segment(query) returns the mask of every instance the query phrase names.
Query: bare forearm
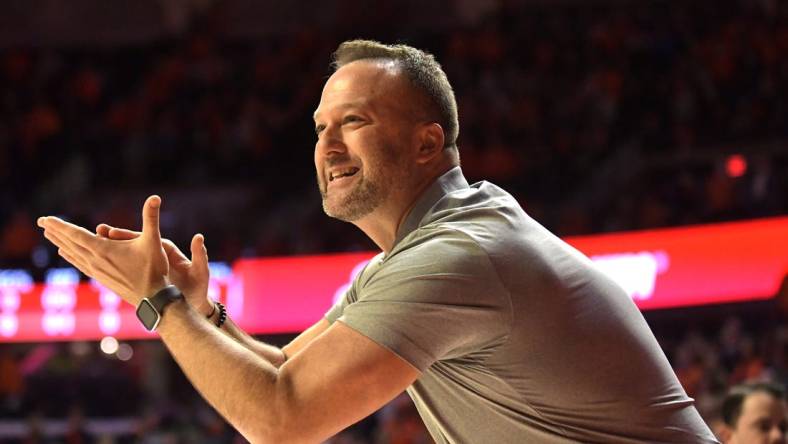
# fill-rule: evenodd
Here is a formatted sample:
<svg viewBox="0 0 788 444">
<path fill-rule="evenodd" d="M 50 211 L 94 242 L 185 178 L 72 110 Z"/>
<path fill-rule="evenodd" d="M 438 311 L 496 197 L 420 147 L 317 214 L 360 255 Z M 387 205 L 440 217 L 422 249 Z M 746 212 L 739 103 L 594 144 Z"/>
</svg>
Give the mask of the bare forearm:
<svg viewBox="0 0 788 444">
<path fill-rule="evenodd" d="M 271 436 L 278 432 L 280 416 L 286 409 L 281 408 L 282 399 L 278 385 L 278 370 L 274 365 L 227 335 L 221 333 L 186 303 L 181 301 L 168 306 L 158 330 L 162 339 L 179 365 L 195 387 L 209 403 L 248 439 L 252 442 L 260 442 L 262 436 Z"/>
<path fill-rule="evenodd" d="M 261 341 L 256 340 L 241 329 L 228 317 L 226 321 L 221 328 L 224 333 L 245 347 L 249 349 L 271 363 L 274 367 L 279 368 L 285 362 L 286 358 L 284 353 L 280 348 L 267 344 Z M 218 312 L 210 320 L 215 323 L 218 317 Z"/>
</svg>

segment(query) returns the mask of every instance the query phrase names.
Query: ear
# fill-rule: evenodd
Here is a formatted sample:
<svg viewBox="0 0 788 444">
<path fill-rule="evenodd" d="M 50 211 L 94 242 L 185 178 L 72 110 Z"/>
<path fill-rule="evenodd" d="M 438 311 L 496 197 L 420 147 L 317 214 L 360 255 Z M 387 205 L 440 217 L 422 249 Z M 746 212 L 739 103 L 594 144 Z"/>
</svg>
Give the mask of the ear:
<svg viewBox="0 0 788 444">
<path fill-rule="evenodd" d="M 732 438 L 733 438 L 733 429 L 728 425 L 723 423 L 716 427 L 714 431 L 719 439 L 723 444 L 731 444 L 734 442 Z"/>
<path fill-rule="evenodd" d="M 424 164 L 429 162 L 443 151 L 444 143 L 444 132 L 440 124 L 433 122 L 431 123 L 423 124 L 419 129 L 417 133 L 418 150 L 416 159 L 419 164 Z"/>
</svg>

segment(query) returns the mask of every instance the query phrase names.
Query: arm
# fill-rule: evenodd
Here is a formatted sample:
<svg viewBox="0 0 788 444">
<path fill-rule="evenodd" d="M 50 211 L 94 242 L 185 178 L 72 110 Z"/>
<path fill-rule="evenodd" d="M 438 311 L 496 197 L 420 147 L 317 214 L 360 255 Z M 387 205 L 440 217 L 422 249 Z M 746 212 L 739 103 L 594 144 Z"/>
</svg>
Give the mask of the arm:
<svg viewBox="0 0 788 444">
<path fill-rule="evenodd" d="M 240 328 L 228 317 L 226 321 L 221 328 L 223 332 L 245 347 L 269 361 L 273 365 L 278 368 L 297 353 L 328 328 L 330 324 L 326 319 L 322 319 L 300 334 L 287 345 L 281 349 L 258 340 L 254 338 Z M 217 313 L 211 319 L 215 326 L 215 320 L 218 315 Z"/>
<path fill-rule="evenodd" d="M 286 358 L 282 350 L 277 347 L 255 339 L 240 328 L 228 317 L 226 321 L 222 326 L 220 330 L 239 344 L 268 361 L 275 367 L 278 368 L 285 362 Z M 209 319 L 214 326 L 218 313 Z"/>
<path fill-rule="evenodd" d="M 329 328 L 331 324 L 324 318 L 314 324 L 295 338 L 283 348 L 281 348 L 286 360 L 293 358 L 298 352 L 304 348 L 316 338 Z"/>
<path fill-rule="evenodd" d="M 195 235 L 192 239 L 190 248 L 191 252 L 191 260 L 184 255 L 173 242 L 167 239 L 162 239 L 162 246 L 166 254 L 170 269 L 171 280 L 184 294 L 188 302 L 199 312 L 207 316 L 213 311 L 214 315 L 210 320 L 215 323 L 219 314 L 213 310 L 212 305 L 207 296 L 209 273 L 207 251 L 202 235 Z M 328 328 L 329 323 L 324 319 L 315 324 L 301 334 L 283 349 L 267 344 L 254 338 L 245 332 L 234 323 L 230 317 L 222 327 L 222 331 L 238 342 L 272 363 L 277 368 L 309 342 Z M 96 227 L 96 235 L 110 240 L 131 240 L 139 238 L 142 233 L 137 231 L 113 227 L 106 224 L 101 224 Z"/>
<path fill-rule="evenodd" d="M 159 329 L 162 339 L 194 385 L 221 414 L 252 442 L 316 442 L 326 438 L 373 412 L 407 387 L 419 376 L 418 370 L 388 350 L 340 322 L 335 323 L 309 341 L 295 341 L 292 357 L 278 369 L 269 361 L 222 333 L 186 302 L 182 300 L 168 305 Z M 86 274 L 95 278 L 135 307 L 144 295 L 151 295 L 169 283 L 169 267 L 158 228 L 160 198 L 153 196 L 147 200 L 143 209 L 143 230 L 138 239 L 120 241 L 97 237 L 86 230 L 53 217 L 40 218 L 38 223 L 44 230 L 44 235 L 58 247 L 58 253 Z M 315 335 L 318 327 L 307 334 Z"/>
<path fill-rule="evenodd" d="M 419 371 L 393 353 L 338 321 L 315 338 L 277 370 L 274 366 L 218 332 L 200 319 L 199 315 L 184 302 L 170 305 L 158 332 L 174 357 L 194 385 L 207 400 L 252 443 L 305 442 L 320 442 L 372 413 L 400 393 L 418 377 Z"/>
</svg>

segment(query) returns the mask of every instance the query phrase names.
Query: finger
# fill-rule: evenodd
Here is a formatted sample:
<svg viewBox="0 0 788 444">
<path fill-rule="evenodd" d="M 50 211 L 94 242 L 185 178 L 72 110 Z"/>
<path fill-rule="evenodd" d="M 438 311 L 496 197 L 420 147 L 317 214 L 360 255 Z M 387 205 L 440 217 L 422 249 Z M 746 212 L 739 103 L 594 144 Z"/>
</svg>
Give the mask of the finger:
<svg viewBox="0 0 788 444">
<path fill-rule="evenodd" d="M 116 228 L 112 227 L 108 234 L 108 237 L 113 240 L 130 240 L 138 238 L 142 233 L 137 231 L 127 230 L 129 229 Z"/>
<path fill-rule="evenodd" d="M 207 249 L 205 246 L 204 236 L 201 234 L 197 234 L 192 238 L 191 245 L 192 265 L 201 273 L 208 273 L 208 262 Z"/>
<path fill-rule="evenodd" d="M 49 240 L 52 244 L 59 248 L 63 248 L 66 246 L 65 242 L 53 234 L 53 232 L 46 229 L 43 233 L 44 237 Z"/>
<path fill-rule="evenodd" d="M 168 239 L 162 239 L 162 245 L 164 249 L 170 264 L 177 264 L 182 262 L 188 265 L 192 262 L 183 254 L 173 242 Z"/>
<path fill-rule="evenodd" d="M 143 210 L 142 236 L 148 240 L 153 241 L 160 242 L 159 217 L 159 211 L 161 204 L 161 198 L 155 194 L 146 199 Z"/>
<path fill-rule="evenodd" d="M 59 248 L 57 252 L 59 256 L 60 256 L 70 263 L 75 267 L 81 272 L 87 276 L 92 277 L 88 270 L 88 269 L 85 263 L 77 257 L 71 254 L 65 249 Z"/>
<path fill-rule="evenodd" d="M 85 258 L 90 257 L 91 253 L 88 249 L 68 240 L 68 239 L 50 230 L 44 230 L 44 237 L 51 241 L 56 246 L 60 249 L 66 250 L 68 252 L 73 256 L 79 256 Z"/>
<path fill-rule="evenodd" d="M 105 238 L 109 237 L 109 233 L 112 228 L 112 227 L 106 224 L 103 223 L 96 226 L 96 235 L 100 237 L 105 237 Z"/>
<path fill-rule="evenodd" d="M 100 237 L 102 237 L 114 240 L 130 240 L 135 239 L 141 235 L 141 232 L 120 228 L 113 227 L 107 224 L 101 223 L 96 228 L 96 234 Z"/>
<path fill-rule="evenodd" d="M 50 231 L 62 238 L 67 238 L 74 242 L 87 247 L 91 247 L 96 245 L 97 238 L 94 234 L 82 227 L 75 225 L 53 216 L 49 216 L 47 217 L 42 217 L 38 219 L 38 225 L 48 231 Z"/>
<path fill-rule="evenodd" d="M 58 254 L 64 259 L 85 275 L 101 282 L 102 285 L 119 295 L 121 294 L 119 289 L 125 288 L 114 279 L 104 273 L 102 273 L 100 269 L 89 267 L 87 263 L 78 257 L 73 255 L 68 251 L 64 249 L 58 249 Z"/>
</svg>

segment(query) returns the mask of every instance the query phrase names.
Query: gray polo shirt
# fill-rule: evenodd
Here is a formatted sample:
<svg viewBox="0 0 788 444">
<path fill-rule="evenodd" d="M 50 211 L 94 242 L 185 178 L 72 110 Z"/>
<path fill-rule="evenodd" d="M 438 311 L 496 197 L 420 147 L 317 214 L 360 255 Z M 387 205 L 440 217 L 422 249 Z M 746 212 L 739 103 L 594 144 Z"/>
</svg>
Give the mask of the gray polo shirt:
<svg viewBox="0 0 788 444">
<path fill-rule="evenodd" d="M 344 298 L 325 315 L 331 323 L 338 320 L 402 357 L 423 373 L 408 391 L 436 443 L 707 443 L 717 442 L 685 393 L 640 312 L 624 291 L 596 269 L 590 260 L 531 219 L 508 193 L 486 181 L 469 186 L 458 166 L 443 175 L 420 197 L 400 228 L 392 251 L 376 256 L 354 281 Z"/>
</svg>

